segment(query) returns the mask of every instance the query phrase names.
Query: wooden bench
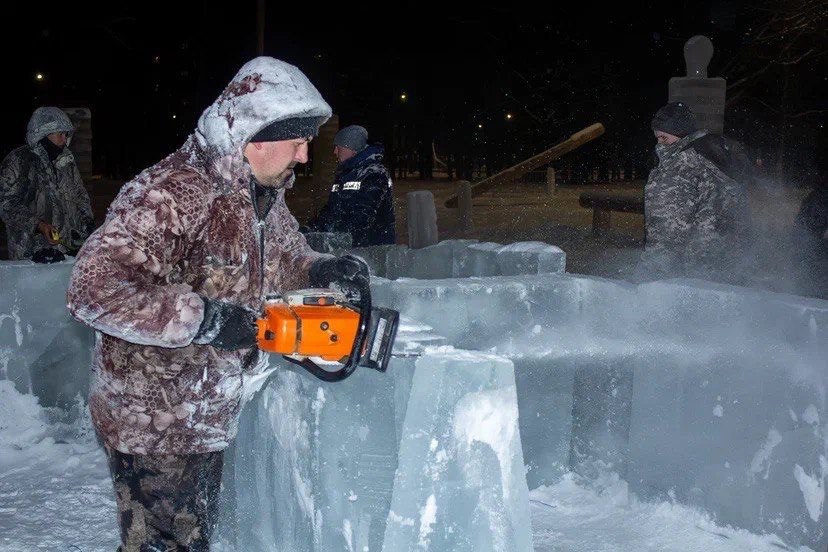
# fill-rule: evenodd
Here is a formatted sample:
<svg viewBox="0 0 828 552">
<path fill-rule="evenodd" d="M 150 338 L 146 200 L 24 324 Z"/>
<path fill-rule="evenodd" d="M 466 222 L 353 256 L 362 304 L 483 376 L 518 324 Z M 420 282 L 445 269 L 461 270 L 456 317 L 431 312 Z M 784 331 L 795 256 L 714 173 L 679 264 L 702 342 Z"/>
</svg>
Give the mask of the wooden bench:
<svg viewBox="0 0 828 552">
<path fill-rule="evenodd" d="M 593 209 L 593 220 L 592 227 L 594 235 L 599 235 L 610 229 L 610 216 L 612 211 L 644 214 L 644 201 L 643 192 L 625 192 L 593 191 L 580 194 L 579 203 L 581 207 Z"/>
</svg>

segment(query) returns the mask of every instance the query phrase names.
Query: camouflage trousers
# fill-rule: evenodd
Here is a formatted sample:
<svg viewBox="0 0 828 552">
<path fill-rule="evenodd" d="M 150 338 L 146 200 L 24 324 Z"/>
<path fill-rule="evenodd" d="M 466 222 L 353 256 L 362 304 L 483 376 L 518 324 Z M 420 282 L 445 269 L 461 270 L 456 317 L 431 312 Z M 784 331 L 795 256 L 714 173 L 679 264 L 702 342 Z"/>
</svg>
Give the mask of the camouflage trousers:
<svg viewBox="0 0 828 552">
<path fill-rule="evenodd" d="M 117 503 L 122 544 L 119 552 L 208 552 L 211 534 L 217 522 L 219 492 L 223 462 L 223 452 L 188 455 L 131 455 L 106 447 Z"/>
</svg>

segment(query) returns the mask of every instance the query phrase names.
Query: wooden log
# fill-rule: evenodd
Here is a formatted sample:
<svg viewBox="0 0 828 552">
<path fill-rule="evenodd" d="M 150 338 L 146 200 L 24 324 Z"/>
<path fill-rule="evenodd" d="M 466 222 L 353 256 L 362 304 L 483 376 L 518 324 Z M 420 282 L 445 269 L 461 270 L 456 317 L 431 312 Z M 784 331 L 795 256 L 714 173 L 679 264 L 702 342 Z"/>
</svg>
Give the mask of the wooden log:
<svg viewBox="0 0 828 552">
<path fill-rule="evenodd" d="M 566 140 L 545 151 L 491 176 L 473 185 L 472 189 L 473 195 L 478 195 L 506 182 L 513 182 L 526 173 L 548 164 L 565 154 L 601 136 L 606 131 L 601 123 L 596 123 L 572 135 Z M 457 208 L 459 200 L 455 194 L 444 203 L 447 208 Z"/>
</svg>

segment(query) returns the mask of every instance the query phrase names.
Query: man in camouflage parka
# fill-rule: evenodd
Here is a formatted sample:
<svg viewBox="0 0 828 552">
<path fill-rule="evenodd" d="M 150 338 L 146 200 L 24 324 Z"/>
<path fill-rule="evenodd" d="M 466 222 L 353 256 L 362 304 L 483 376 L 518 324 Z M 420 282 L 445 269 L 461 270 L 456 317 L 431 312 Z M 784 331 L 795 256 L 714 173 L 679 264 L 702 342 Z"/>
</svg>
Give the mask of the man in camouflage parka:
<svg viewBox="0 0 828 552">
<path fill-rule="evenodd" d="M 656 152 L 660 163 L 651 172 L 645 187 L 646 247 L 636 271 L 638 280 L 672 277 L 695 277 L 737 284 L 744 276 L 750 218 L 746 184 L 736 180 L 745 172 L 723 138 L 695 128 L 691 112 L 685 104 L 676 102 L 666 105 L 657 112 L 652 122 L 652 128 L 657 139 Z"/>
<path fill-rule="evenodd" d="M 307 144 L 332 111 L 302 72 L 287 63 L 261 56 L 244 65 L 217 100 L 200 117 L 196 130 L 177 151 L 128 182 L 111 206 L 104 224 L 90 237 L 78 255 L 68 290 L 68 307 L 75 317 L 98 330 L 89 405 L 95 427 L 107 447 L 119 510 L 124 550 L 206 550 L 215 520 L 223 451 L 235 436 L 241 404 L 270 373 L 266 357 L 255 348 L 256 318 L 267 295 L 311 285 L 321 287 L 353 274 L 348 260 L 312 252 L 285 203 L 284 193 L 294 182 L 293 166 L 307 161 Z"/>
<path fill-rule="evenodd" d="M 12 260 L 29 259 L 39 250 L 55 246 L 64 253 L 74 253 L 93 229 L 93 216 L 89 197 L 77 168 L 73 154 L 67 147 L 74 129 L 69 117 L 58 107 L 40 107 L 34 111 L 27 125 L 26 144 L 9 153 L 0 166 L 0 217 L 6 225 L 9 255 Z M 61 244 L 52 239 L 52 231 L 58 231 Z"/>
</svg>

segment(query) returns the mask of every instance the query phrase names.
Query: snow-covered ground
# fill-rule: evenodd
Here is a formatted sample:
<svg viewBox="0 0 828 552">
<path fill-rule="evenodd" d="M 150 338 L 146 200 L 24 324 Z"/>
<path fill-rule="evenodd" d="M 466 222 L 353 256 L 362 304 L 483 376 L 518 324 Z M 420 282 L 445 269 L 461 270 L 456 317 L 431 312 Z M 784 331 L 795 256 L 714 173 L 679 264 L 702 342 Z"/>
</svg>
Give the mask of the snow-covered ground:
<svg viewBox="0 0 828 552">
<path fill-rule="evenodd" d="M 33 396 L 19 394 L 8 381 L 0 381 L 0 551 L 113 551 L 118 543 L 118 530 L 115 517 L 115 505 L 105 457 L 95 440 L 87 417 L 68 424 L 63 412 L 40 408 Z M 573 474 L 567 474 L 558 484 L 531 491 L 534 540 L 536 552 L 669 551 L 695 552 L 778 552 L 782 550 L 808 550 L 790 548 L 774 536 L 760 536 L 738 529 L 717 526 L 707 515 L 682 505 L 666 503 L 657 504 L 641 502 L 627 490 L 627 484 L 612 473 L 595 480 L 581 480 Z"/>
<path fill-rule="evenodd" d="M 66 414 L 62 411 L 41 408 L 33 395 L 23 395 L 17 392 L 9 380 L 0 380 L 0 551 L 113 551 L 119 542 L 115 513 L 116 508 L 105 455 L 96 441 L 87 417 L 69 416 L 77 421 L 65 423 Z"/>
</svg>

